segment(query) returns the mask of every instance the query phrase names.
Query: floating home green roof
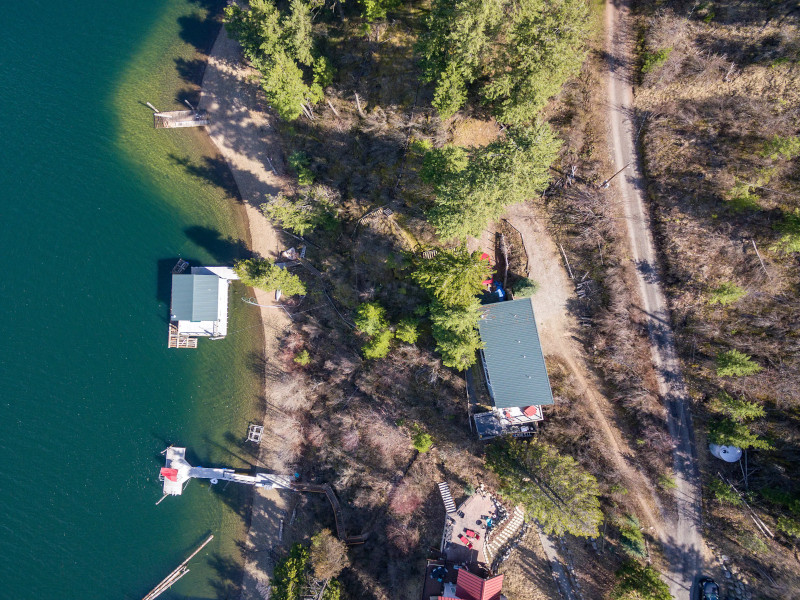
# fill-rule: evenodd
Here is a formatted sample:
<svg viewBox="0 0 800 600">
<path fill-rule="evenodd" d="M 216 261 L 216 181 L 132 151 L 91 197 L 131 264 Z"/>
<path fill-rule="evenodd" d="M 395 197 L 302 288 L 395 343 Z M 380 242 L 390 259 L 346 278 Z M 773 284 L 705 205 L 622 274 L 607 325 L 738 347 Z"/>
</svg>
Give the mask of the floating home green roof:
<svg viewBox="0 0 800 600">
<path fill-rule="evenodd" d="M 533 405 L 548 405 L 554 402 L 536 325 L 531 299 L 521 299 L 512 301 L 498 302 L 481 307 L 481 317 L 479 323 L 480 336 L 485 346 L 483 351 L 484 365 L 490 384 L 495 406 L 499 408 L 522 407 Z"/>
<path fill-rule="evenodd" d="M 191 321 L 195 322 L 204 321 L 217 321 L 219 317 L 218 311 L 219 289 L 220 278 L 216 275 L 172 274 L 172 291 L 171 314 L 172 320 Z"/>
</svg>

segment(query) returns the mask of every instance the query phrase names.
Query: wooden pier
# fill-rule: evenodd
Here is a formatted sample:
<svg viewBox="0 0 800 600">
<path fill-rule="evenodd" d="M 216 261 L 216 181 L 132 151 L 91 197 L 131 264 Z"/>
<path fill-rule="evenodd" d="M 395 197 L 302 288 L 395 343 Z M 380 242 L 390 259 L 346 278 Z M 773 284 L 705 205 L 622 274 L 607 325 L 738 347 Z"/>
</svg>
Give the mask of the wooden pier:
<svg viewBox="0 0 800 600">
<path fill-rule="evenodd" d="M 154 112 L 154 125 L 155 129 L 170 128 L 199 127 L 209 125 L 210 121 L 210 116 L 207 110 L 187 110 L 160 112 Z"/>
<path fill-rule="evenodd" d="M 154 600 L 166 591 L 189 571 L 187 566 L 188 562 L 202 550 L 215 536 L 210 535 L 194 552 L 142 599 L 145 600 Z"/>
<path fill-rule="evenodd" d="M 198 338 L 178 333 L 178 327 L 176 322 L 170 322 L 169 329 L 168 344 L 168 348 L 197 348 Z"/>
</svg>

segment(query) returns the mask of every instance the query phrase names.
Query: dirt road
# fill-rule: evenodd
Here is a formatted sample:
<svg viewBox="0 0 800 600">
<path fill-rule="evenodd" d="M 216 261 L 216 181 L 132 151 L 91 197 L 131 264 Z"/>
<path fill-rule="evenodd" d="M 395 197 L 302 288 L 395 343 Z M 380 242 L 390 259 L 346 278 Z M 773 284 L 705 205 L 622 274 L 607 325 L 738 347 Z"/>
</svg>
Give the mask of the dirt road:
<svg viewBox="0 0 800 600">
<path fill-rule="evenodd" d="M 694 579 L 702 567 L 701 508 L 700 482 L 688 396 L 678 360 L 668 307 L 661 283 L 648 213 L 643 200 L 644 190 L 640 167 L 635 148 L 637 132 L 633 118 L 632 61 L 633 36 L 628 24 L 628 6 L 608 0 L 606 7 L 606 29 L 610 68 L 609 79 L 609 120 L 615 170 L 631 165 L 612 181 L 612 187 L 622 200 L 630 243 L 631 258 L 636 264 L 642 312 L 646 316 L 650 337 L 652 359 L 657 372 L 659 392 L 667 408 L 669 431 L 676 445 L 674 456 L 676 514 L 666 514 L 668 536 L 662 540 L 670 565 L 667 579 L 674 598 L 687 599 Z"/>
</svg>

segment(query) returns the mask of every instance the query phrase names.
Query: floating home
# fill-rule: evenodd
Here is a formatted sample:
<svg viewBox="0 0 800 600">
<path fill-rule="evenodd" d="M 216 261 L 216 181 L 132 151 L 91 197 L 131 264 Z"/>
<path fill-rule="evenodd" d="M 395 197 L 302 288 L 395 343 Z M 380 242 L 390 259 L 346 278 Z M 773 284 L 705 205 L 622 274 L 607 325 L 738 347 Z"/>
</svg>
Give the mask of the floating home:
<svg viewBox="0 0 800 600">
<path fill-rule="evenodd" d="M 228 334 L 228 301 L 230 281 L 240 279 L 231 267 L 191 267 L 189 274 L 185 272 L 189 264 L 180 260 L 172 272 L 172 286 L 168 348 L 196 348 L 198 337 L 208 337 L 212 339 L 222 339 Z"/>
<path fill-rule="evenodd" d="M 492 411 L 473 415 L 474 422 L 480 439 L 489 439 L 504 434 L 522 437 L 533 435 L 536 422 L 543 420 L 542 406 L 554 404 L 552 392 L 540 342 L 531 300 L 527 299 L 497 302 L 482 306 L 479 327 L 480 337 L 485 346 L 480 352 L 480 368 L 492 405 Z"/>
</svg>

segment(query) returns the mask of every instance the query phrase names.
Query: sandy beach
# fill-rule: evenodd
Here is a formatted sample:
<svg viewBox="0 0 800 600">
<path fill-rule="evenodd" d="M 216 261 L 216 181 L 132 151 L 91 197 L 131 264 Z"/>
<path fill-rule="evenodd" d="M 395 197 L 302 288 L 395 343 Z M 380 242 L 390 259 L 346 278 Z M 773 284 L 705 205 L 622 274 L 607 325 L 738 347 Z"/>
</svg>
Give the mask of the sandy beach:
<svg viewBox="0 0 800 600">
<path fill-rule="evenodd" d="M 226 29 L 222 27 L 210 53 L 203 78 L 200 107 L 209 110 L 213 122 L 207 127 L 209 136 L 229 165 L 244 204 L 252 251 L 264 257 L 276 257 L 282 249 L 278 233 L 258 209 L 268 195 L 289 189 L 291 183 L 282 167 L 281 152 L 261 90 L 253 77 L 255 71 L 243 65 L 240 44 L 227 36 Z M 291 493 L 256 489 L 253 502 L 251 523 L 246 543 L 246 556 L 242 598 L 266 598 L 267 585 L 274 566 L 273 549 L 281 545 L 282 522 L 289 517 Z M 278 335 L 291 323 L 282 309 L 266 307 L 274 304 L 274 294 L 255 289 L 255 297 L 260 306 L 264 343 L 264 365 L 270 364 L 269 375 L 265 374 L 263 395 L 265 406 L 279 403 L 274 401 L 281 387 L 282 372 L 274 359 L 278 349 Z M 283 441 L 275 435 L 270 411 L 265 411 L 264 435 L 260 447 L 260 464 L 270 471 L 285 472 L 286 466 L 276 451 Z M 268 158 L 272 161 L 275 171 L 270 167 Z"/>
</svg>

